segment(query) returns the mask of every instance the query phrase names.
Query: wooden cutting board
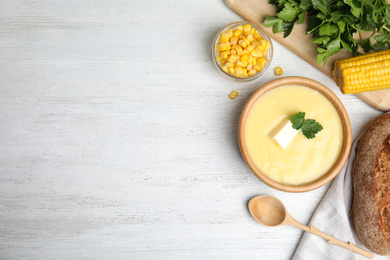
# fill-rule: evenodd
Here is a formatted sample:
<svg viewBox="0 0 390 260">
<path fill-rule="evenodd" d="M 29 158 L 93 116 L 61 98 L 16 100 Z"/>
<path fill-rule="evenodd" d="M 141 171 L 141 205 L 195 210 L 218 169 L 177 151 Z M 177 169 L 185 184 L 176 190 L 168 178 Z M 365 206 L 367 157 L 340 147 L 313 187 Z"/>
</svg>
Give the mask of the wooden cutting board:
<svg viewBox="0 0 390 260">
<path fill-rule="evenodd" d="M 306 24 L 295 25 L 294 29 L 290 35 L 286 38 L 283 38 L 283 33 L 273 34 L 272 29 L 261 26 L 266 16 L 275 16 L 276 10 L 274 6 L 268 3 L 268 0 L 224 0 L 225 4 L 244 19 L 257 25 L 266 32 L 274 39 L 292 51 L 300 57 L 328 76 L 332 78 L 331 72 L 334 62 L 337 60 L 351 56 L 351 54 L 343 50 L 329 58 L 325 66 L 321 64 L 317 65 L 317 54 L 316 45 L 310 42 L 312 36 L 306 35 Z M 383 90 L 373 91 L 354 94 L 371 106 L 379 110 L 386 111 L 390 111 L 390 89 Z"/>
</svg>

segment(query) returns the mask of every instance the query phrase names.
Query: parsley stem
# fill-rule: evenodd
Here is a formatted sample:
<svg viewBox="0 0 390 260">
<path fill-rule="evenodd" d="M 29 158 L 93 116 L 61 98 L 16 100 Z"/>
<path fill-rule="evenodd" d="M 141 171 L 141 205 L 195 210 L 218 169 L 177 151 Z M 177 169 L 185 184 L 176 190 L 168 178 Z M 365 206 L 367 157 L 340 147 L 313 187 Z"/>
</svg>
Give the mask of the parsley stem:
<svg viewBox="0 0 390 260">
<path fill-rule="evenodd" d="M 390 29 L 385 25 L 383 25 L 382 28 L 390 32 Z"/>
</svg>

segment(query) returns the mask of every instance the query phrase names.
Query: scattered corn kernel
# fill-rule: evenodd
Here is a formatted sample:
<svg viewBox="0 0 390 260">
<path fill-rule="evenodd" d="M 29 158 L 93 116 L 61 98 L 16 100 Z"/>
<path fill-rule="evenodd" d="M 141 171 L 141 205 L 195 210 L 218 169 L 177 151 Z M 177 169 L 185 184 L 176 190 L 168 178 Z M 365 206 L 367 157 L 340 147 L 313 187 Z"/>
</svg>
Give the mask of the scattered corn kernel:
<svg viewBox="0 0 390 260">
<path fill-rule="evenodd" d="M 222 70 L 236 77 L 243 78 L 255 76 L 258 71 L 259 73 L 268 61 L 266 57 L 270 46 L 267 40 L 263 39 L 260 35 L 259 31 L 254 28 L 249 24 L 239 25 L 237 27 L 229 29 L 221 33 L 220 38 L 216 47 L 217 58 L 218 62 L 221 66 Z"/>
<path fill-rule="evenodd" d="M 234 99 L 238 96 L 238 92 L 236 91 L 232 91 L 229 95 L 230 99 Z"/>
<path fill-rule="evenodd" d="M 283 74 L 283 69 L 281 67 L 277 67 L 274 69 L 275 75 L 279 76 Z"/>
</svg>

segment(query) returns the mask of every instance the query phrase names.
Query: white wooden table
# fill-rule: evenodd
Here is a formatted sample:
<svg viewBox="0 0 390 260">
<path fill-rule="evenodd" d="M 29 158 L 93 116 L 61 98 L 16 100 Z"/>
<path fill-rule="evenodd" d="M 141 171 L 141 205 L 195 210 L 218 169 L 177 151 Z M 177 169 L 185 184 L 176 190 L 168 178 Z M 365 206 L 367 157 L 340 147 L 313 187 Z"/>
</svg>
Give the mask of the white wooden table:
<svg viewBox="0 0 390 260">
<path fill-rule="evenodd" d="M 263 84 L 275 78 L 273 67 L 282 66 L 286 76 L 305 76 L 325 84 L 339 96 L 349 113 L 355 139 L 367 123 L 382 112 L 370 107 L 352 95 L 342 95 L 332 81 L 278 43 L 274 42 L 275 54 L 270 70 L 256 82 L 236 83 L 226 78 L 215 69 L 211 57 L 211 43 L 218 30 L 228 23 L 241 19 L 224 5 L 223 1 L 157 1 L 105 0 L 81 1 L 1 0 L 0 21 L 0 259 L 290 259 L 303 233 L 292 227 L 267 228 L 256 223 L 247 212 L 247 202 L 252 196 L 264 194 L 275 195 L 283 201 L 297 220 L 306 224 L 330 185 L 308 193 L 293 194 L 277 191 L 265 185 L 251 173 L 240 156 L 237 140 L 237 126 L 241 110 L 249 96 Z M 240 95 L 231 101 L 227 94 L 236 89 Z"/>
</svg>

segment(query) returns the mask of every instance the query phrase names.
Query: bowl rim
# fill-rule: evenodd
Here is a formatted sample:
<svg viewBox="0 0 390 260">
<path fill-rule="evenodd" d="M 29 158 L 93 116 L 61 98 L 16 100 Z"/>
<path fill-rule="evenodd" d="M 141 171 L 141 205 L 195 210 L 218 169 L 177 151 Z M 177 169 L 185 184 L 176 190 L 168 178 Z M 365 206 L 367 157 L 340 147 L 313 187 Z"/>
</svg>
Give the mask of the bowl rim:
<svg viewBox="0 0 390 260">
<path fill-rule="evenodd" d="M 230 23 L 221 29 L 220 29 L 214 38 L 212 46 L 212 57 L 214 64 L 217 68 L 217 70 L 221 72 L 224 76 L 230 79 L 234 80 L 238 82 L 246 82 L 251 81 L 257 79 L 267 71 L 270 66 L 273 59 L 274 50 L 273 48 L 273 44 L 270 36 L 263 30 L 257 25 L 251 22 L 247 21 L 237 21 L 235 22 Z M 249 24 L 257 30 L 258 30 L 262 37 L 267 40 L 270 46 L 268 53 L 269 58 L 267 63 L 265 65 L 260 72 L 257 73 L 253 76 L 245 78 L 240 78 L 232 75 L 223 71 L 219 63 L 216 58 L 216 45 L 222 33 L 231 27 L 232 27 L 240 24 Z"/>
<path fill-rule="evenodd" d="M 281 191 L 290 192 L 307 192 L 321 187 L 331 181 L 340 172 L 347 160 L 351 149 L 352 139 L 352 131 L 349 117 L 345 108 L 340 99 L 327 87 L 319 82 L 308 78 L 296 76 L 289 77 L 285 77 L 268 82 L 255 91 L 248 100 L 245 105 L 240 116 L 238 134 L 240 151 L 246 163 L 253 173 L 262 181 L 269 186 Z M 253 106 L 261 96 L 272 90 L 287 85 L 299 85 L 311 88 L 318 91 L 328 99 L 333 105 L 337 111 L 342 122 L 343 134 L 343 142 L 339 157 L 330 170 L 321 177 L 309 183 L 302 185 L 288 185 L 280 183 L 271 179 L 262 173 L 254 164 L 249 155 L 245 141 L 245 126 L 248 115 Z"/>
</svg>

